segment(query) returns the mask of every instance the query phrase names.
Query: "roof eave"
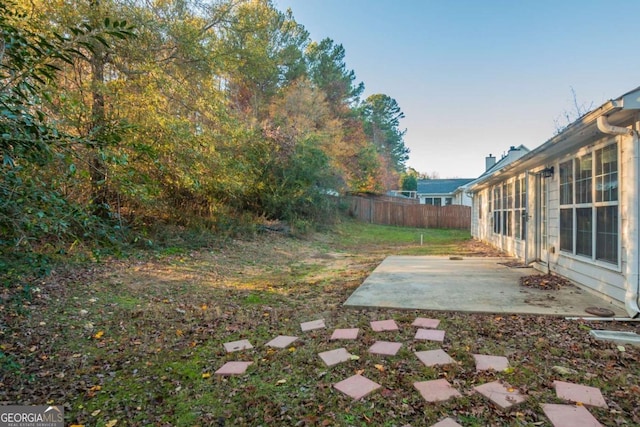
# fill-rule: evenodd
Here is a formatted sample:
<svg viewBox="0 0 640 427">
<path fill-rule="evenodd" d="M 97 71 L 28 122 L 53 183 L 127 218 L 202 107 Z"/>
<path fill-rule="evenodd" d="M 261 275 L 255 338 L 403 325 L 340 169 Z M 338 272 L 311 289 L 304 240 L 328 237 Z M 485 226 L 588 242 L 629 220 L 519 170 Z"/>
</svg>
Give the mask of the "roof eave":
<svg viewBox="0 0 640 427">
<path fill-rule="evenodd" d="M 573 146 L 586 138 L 597 135 L 599 132 L 596 126 L 596 121 L 598 117 L 605 115 L 611 114 L 623 108 L 622 97 L 615 100 L 610 100 L 597 108 L 584 115 L 569 125 L 559 133 L 538 147 L 532 150 L 520 158 L 508 164 L 502 168 L 486 176 L 482 176 L 469 185 L 468 192 L 474 192 L 482 189 L 500 180 L 503 176 L 516 169 L 525 169 L 530 166 L 537 166 L 546 159 L 553 157 L 559 153 L 566 151 L 570 151 Z"/>
</svg>

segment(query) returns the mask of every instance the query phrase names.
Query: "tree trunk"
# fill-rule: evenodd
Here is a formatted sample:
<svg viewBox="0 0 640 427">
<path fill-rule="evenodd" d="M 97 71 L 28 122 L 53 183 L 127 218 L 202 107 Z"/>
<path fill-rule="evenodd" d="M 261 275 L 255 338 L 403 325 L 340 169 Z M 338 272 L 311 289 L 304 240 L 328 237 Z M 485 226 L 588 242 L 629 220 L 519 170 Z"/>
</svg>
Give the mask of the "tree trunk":
<svg viewBox="0 0 640 427">
<path fill-rule="evenodd" d="M 105 99 L 103 92 L 105 63 L 105 55 L 104 46 L 97 43 L 95 44 L 91 58 L 91 63 L 92 77 L 91 82 L 92 100 L 91 123 L 90 127 L 91 137 L 95 142 L 91 166 L 92 201 L 94 214 L 102 218 L 108 218 L 110 214 L 110 208 L 108 202 L 108 173 L 107 166 L 103 158 L 103 154 L 102 149 L 104 149 L 106 128 Z M 91 0 L 91 6 L 94 12 L 92 15 L 92 25 L 97 26 L 100 21 L 100 0 Z"/>
</svg>

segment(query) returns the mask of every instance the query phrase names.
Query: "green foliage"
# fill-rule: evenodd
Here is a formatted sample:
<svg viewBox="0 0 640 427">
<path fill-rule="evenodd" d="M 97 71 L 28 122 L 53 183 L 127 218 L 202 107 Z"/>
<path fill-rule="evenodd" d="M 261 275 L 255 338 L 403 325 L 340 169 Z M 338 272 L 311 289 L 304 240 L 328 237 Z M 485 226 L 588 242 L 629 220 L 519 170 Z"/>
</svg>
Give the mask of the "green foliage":
<svg viewBox="0 0 640 427">
<path fill-rule="evenodd" d="M 280 13 L 271 0 L 146 2 L 36 0 L 0 3 L 0 156 L 0 251 L 5 283 L 11 283 L 30 272 L 47 273 L 49 257 L 82 251 L 97 261 L 122 242 L 153 249 L 163 245 L 176 228 L 193 234 L 193 245 L 207 245 L 207 238 L 194 237 L 214 232 L 224 236 L 255 229 L 256 218 L 287 221 L 292 231 L 301 234 L 335 218 L 337 194 L 352 190 L 379 192 L 395 186 L 405 158 L 399 121 L 403 116 L 394 100 L 384 95 L 370 98 L 364 109 L 357 106 L 365 85 L 355 81 L 355 72 L 345 67 L 346 49 L 329 38 L 315 43 L 289 11 Z"/>
<path fill-rule="evenodd" d="M 406 191 L 417 191 L 418 177 L 417 173 L 413 173 L 410 171 L 401 175 L 400 186 L 401 190 Z"/>
<path fill-rule="evenodd" d="M 379 152 L 389 160 L 391 166 L 397 172 L 403 172 L 405 169 L 405 163 L 408 158 L 409 150 L 405 145 L 403 140 L 406 130 L 400 130 L 400 120 L 405 117 L 395 99 L 383 94 L 375 94 L 368 97 L 361 106 L 361 112 L 364 122 L 364 128 L 367 135 Z"/>
</svg>

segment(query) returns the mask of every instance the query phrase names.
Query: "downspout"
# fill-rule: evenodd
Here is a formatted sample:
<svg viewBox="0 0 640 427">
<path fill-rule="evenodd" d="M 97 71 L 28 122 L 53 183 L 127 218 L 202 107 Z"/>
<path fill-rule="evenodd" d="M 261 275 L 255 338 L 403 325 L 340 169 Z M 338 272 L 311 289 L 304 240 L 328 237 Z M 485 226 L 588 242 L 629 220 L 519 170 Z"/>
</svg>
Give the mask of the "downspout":
<svg viewBox="0 0 640 427">
<path fill-rule="evenodd" d="M 529 199 L 530 195 L 529 180 L 529 170 L 526 170 L 525 173 L 525 181 L 524 179 L 525 187 L 524 191 L 526 195 L 525 200 L 526 205 L 522 207 L 524 213 L 521 218 L 521 219 L 525 224 L 526 233 L 524 237 L 525 239 L 524 245 L 525 247 L 524 251 L 525 255 L 524 257 L 525 263 L 527 266 L 535 260 L 529 255 L 530 245 L 529 232 L 530 228 L 529 219 L 529 205 L 530 207 Z"/>
<path fill-rule="evenodd" d="M 634 196 L 640 194 L 639 173 L 640 164 L 639 160 L 638 133 L 634 130 L 629 128 L 610 125 L 605 116 L 599 116 L 597 120 L 597 126 L 600 131 L 606 134 L 632 138 L 630 146 L 624 156 L 631 164 L 626 173 L 628 182 L 635 187 L 626 192 L 625 203 L 627 211 L 627 237 L 626 242 L 627 248 L 626 253 L 632 255 L 628 259 L 624 270 L 625 274 L 625 307 L 630 317 L 637 317 L 640 313 L 639 301 L 640 293 L 640 227 L 638 223 L 640 211 L 638 202 Z"/>
</svg>

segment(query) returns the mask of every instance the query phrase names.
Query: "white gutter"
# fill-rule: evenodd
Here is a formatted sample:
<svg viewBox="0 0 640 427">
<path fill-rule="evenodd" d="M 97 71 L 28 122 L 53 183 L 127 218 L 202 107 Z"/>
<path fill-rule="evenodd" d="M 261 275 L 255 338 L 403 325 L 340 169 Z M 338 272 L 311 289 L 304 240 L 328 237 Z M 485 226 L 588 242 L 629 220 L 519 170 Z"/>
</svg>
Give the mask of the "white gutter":
<svg viewBox="0 0 640 427">
<path fill-rule="evenodd" d="M 626 211 L 627 234 L 626 239 L 626 253 L 630 255 L 627 259 L 624 269 L 626 294 L 625 295 L 625 308 L 630 317 L 637 317 L 640 313 L 639 301 L 640 293 L 640 230 L 639 219 L 640 209 L 635 196 L 640 194 L 639 173 L 640 164 L 639 160 L 638 133 L 632 129 L 610 125 L 605 116 L 598 116 L 597 121 L 597 127 L 602 133 L 613 135 L 619 135 L 623 138 L 631 137 L 631 142 L 626 151 L 623 151 L 624 162 L 630 162 L 627 171 L 627 182 L 634 186 L 626 191 L 622 201 Z"/>
<path fill-rule="evenodd" d="M 599 116 L 597 119 L 597 126 L 600 131 L 606 134 L 615 135 L 620 135 L 633 136 L 636 134 L 634 130 L 629 128 L 611 125 L 608 121 L 606 116 Z"/>
</svg>

